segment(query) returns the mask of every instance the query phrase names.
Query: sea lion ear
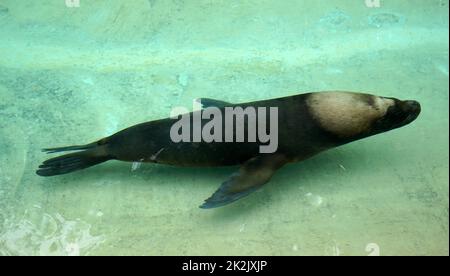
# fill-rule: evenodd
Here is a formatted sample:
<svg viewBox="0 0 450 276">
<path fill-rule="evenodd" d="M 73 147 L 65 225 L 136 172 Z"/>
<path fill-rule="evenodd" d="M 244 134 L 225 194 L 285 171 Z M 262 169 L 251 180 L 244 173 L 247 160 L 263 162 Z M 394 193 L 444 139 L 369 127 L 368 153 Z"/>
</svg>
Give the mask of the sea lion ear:
<svg viewBox="0 0 450 276">
<path fill-rule="evenodd" d="M 194 100 L 198 103 L 201 103 L 202 107 L 202 108 L 215 107 L 220 108 L 228 106 L 233 106 L 233 104 L 228 102 L 218 100 L 207 98 L 198 98 Z"/>
<path fill-rule="evenodd" d="M 288 162 L 287 158 L 283 155 L 278 153 L 273 154 L 263 154 L 250 159 L 242 165 L 238 172 L 232 174 L 230 178 L 221 185 L 217 191 L 199 207 L 205 209 L 220 207 L 231 203 L 241 198 L 246 196 L 255 191 L 268 182 L 277 169 L 278 169 Z"/>
</svg>

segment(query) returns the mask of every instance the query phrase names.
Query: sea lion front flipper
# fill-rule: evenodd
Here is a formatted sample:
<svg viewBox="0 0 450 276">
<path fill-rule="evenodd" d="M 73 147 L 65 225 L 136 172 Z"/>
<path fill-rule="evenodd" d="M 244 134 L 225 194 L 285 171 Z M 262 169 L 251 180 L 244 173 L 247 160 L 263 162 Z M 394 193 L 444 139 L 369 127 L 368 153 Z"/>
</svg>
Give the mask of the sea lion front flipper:
<svg viewBox="0 0 450 276">
<path fill-rule="evenodd" d="M 195 100 L 196 102 L 201 103 L 202 108 L 215 107 L 219 108 L 229 106 L 233 106 L 233 104 L 225 101 L 222 101 L 209 98 L 199 98 Z"/>
<path fill-rule="evenodd" d="M 259 188 L 264 184 L 268 182 L 277 169 L 278 169 L 288 162 L 287 158 L 283 155 L 278 153 L 273 154 L 266 154 L 254 157 L 245 162 L 240 168 L 238 172 L 232 174 L 230 178 L 221 185 L 217 191 L 200 206 L 200 208 L 208 209 L 209 208 L 214 208 L 226 205 L 248 195 Z"/>
</svg>

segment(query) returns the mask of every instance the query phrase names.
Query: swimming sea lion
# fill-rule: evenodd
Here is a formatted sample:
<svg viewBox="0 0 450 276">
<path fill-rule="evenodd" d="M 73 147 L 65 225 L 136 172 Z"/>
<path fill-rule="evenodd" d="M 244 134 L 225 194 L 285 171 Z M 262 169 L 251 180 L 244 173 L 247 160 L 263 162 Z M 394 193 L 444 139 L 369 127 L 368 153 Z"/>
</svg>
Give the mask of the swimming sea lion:
<svg viewBox="0 0 450 276">
<path fill-rule="evenodd" d="M 204 208 L 213 208 L 228 204 L 249 194 L 268 182 L 274 173 L 285 164 L 304 160 L 320 152 L 360 139 L 407 125 L 417 118 L 421 109 L 420 104 L 416 101 L 402 101 L 397 99 L 360 93 L 332 91 L 311 93 L 260 101 L 238 104 L 234 104 L 208 99 L 201 99 L 204 107 L 216 106 L 222 114 L 229 107 L 278 107 L 278 147 L 273 153 L 260 153 L 257 142 L 175 142 L 171 139 L 170 130 L 174 123 L 173 118 L 151 121 L 130 127 L 110 136 L 86 145 L 44 149 L 48 153 L 77 150 L 76 152 L 47 160 L 40 166 L 36 173 L 42 176 L 50 176 L 68 173 L 86 168 L 112 159 L 124 161 L 150 162 L 181 166 L 214 166 L 241 165 L 240 169 L 221 185 L 217 191 L 199 207 Z M 240 120 L 243 125 L 248 129 L 248 120 Z"/>
</svg>

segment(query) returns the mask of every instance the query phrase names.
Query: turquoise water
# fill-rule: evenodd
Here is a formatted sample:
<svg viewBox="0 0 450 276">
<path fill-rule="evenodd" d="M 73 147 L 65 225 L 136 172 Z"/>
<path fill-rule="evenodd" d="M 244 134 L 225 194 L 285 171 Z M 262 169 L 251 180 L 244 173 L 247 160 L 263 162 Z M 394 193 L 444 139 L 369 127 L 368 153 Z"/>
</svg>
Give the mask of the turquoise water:
<svg viewBox="0 0 450 276">
<path fill-rule="evenodd" d="M 79 7 L 67 7 L 64 0 L 32 1 L 0 0 L 0 255 L 289 255 L 449 255 L 448 141 L 449 111 L 448 1 L 379 1 L 379 7 L 367 5 L 364 0 L 320 1 L 244 1 L 198 0 L 80 1 Z M 236 168 L 197 169 L 168 167 L 160 165 L 108 162 L 84 171 L 57 177 L 41 178 L 33 172 L 48 157 L 39 150 L 45 147 L 87 143 L 137 123 L 167 117 L 174 106 L 191 107 L 193 98 L 206 97 L 235 102 L 242 102 L 323 90 L 363 91 L 385 96 L 418 100 L 423 106 L 418 120 L 403 128 L 328 151 L 309 160 L 283 167 L 263 189 L 236 203 L 219 209 L 205 210 L 197 208 Z"/>
</svg>

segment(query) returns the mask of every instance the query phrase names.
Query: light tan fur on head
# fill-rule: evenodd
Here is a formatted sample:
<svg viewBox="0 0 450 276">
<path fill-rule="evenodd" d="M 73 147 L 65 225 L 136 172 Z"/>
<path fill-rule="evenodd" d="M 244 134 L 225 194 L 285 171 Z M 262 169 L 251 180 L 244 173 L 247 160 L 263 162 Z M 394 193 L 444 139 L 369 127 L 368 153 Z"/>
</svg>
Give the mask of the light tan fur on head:
<svg viewBox="0 0 450 276">
<path fill-rule="evenodd" d="M 352 137 L 368 130 L 374 121 L 382 117 L 386 114 L 388 108 L 395 104 L 394 100 L 367 94 L 347 92 L 332 91 L 334 92 L 323 92 L 313 93 L 308 97 L 307 102 L 310 111 L 312 115 L 320 124 L 324 129 L 337 135 L 342 138 Z"/>
</svg>

